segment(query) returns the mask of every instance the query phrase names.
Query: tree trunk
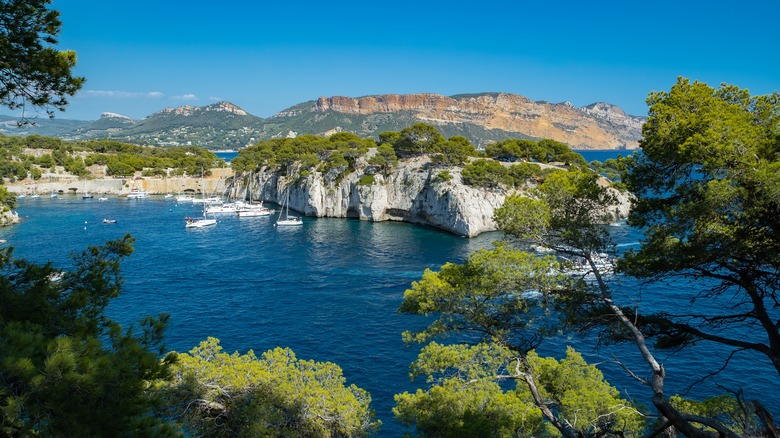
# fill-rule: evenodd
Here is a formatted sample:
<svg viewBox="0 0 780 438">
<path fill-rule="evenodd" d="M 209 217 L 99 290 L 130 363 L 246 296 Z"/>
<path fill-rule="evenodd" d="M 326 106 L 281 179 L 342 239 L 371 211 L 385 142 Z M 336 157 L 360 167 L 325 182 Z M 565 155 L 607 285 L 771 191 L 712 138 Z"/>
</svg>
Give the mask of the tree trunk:
<svg viewBox="0 0 780 438">
<path fill-rule="evenodd" d="M 583 256 L 588 262 L 596 278 L 601 301 L 606 305 L 630 334 L 645 361 L 650 367 L 652 374 L 651 387 L 653 391 L 652 403 L 663 417 L 670 423 L 672 427 L 689 438 L 711 438 L 722 437 L 737 438 L 737 435 L 718 422 L 708 419 L 683 415 L 673 407 L 665 396 L 664 391 L 665 368 L 657 362 L 649 348 L 643 334 L 629 318 L 625 315 L 620 307 L 613 302 L 608 288 L 590 253 L 583 252 Z M 694 422 L 707 425 L 719 432 L 709 432 L 694 426 Z"/>
</svg>

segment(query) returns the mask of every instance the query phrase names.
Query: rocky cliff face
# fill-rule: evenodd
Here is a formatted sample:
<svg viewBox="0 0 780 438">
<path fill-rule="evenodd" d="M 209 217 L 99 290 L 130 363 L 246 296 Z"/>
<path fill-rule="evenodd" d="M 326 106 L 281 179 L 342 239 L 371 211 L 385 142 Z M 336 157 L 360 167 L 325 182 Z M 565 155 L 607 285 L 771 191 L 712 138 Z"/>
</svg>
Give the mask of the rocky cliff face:
<svg viewBox="0 0 780 438">
<path fill-rule="evenodd" d="M 0 212 L 0 227 L 10 226 L 21 222 L 21 220 L 16 212 L 11 210 L 8 210 Z"/>
<path fill-rule="evenodd" d="M 401 221 L 432 226 L 463 236 L 472 237 L 484 232 L 495 231 L 496 227 L 493 217 L 495 210 L 501 206 L 509 192 L 497 189 L 492 190 L 463 185 L 459 168 L 448 169 L 452 177 L 449 181 L 441 181 L 436 177 L 442 169 L 428 166 L 427 159 L 406 162 L 386 177 L 376 174 L 374 183 L 369 185 L 359 184 L 363 171 L 350 173 L 339 180 L 316 171 L 302 178 L 294 172 L 291 177 L 281 176 L 267 168 L 254 174 L 251 183 L 246 175 L 237 175 L 228 189 L 233 196 L 243 197 L 250 192 L 253 199 L 281 203 L 289 186 L 290 190 L 289 208 L 307 216 L 320 217 L 353 218 L 370 221 Z M 623 218 L 627 213 L 627 206 L 623 206 L 617 213 Z"/>
<path fill-rule="evenodd" d="M 250 115 L 248 113 L 239 107 L 229 102 L 222 101 L 208 106 L 201 107 L 186 105 L 173 108 L 173 107 L 165 108 L 157 114 L 171 114 L 183 116 L 190 116 L 201 113 L 208 112 L 222 112 L 242 116 Z"/>
<path fill-rule="evenodd" d="M 436 124 L 470 124 L 536 138 L 550 138 L 580 149 L 637 149 L 644 118 L 627 115 L 620 108 L 604 103 L 598 103 L 577 109 L 568 102 L 557 104 L 532 101 L 522 96 L 504 93 L 454 96 L 450 97 L 433 94 L 384 95 L 355 98 L 337 96 L 318 98 L 309 111 L 322 113 L 330 111 L 352 115 L 368 115 L 384 113 L 411 112 L 420 121 Z"/>
</svg>

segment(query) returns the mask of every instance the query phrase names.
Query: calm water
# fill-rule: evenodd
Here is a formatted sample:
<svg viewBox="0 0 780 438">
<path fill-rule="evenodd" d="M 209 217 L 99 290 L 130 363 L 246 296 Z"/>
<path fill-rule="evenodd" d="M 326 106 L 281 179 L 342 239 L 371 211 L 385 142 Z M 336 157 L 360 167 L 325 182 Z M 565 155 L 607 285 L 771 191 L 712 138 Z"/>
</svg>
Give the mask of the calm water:
<svg viewBox="0 0 780 438">
<path fill-rule="evenodd" d="M 104 202 L 67 196 L 54 200 L 48 198 L 19 200 L 18 213 L 26 219 L 22 224 L 0 230 L 0 237 L 16 248 L 15 256 L 65 267 L 70 265 L 69 253 L 131 233 L 135 238 L 135 253 L 121 265 L 126 282 L 123 295 L 110 306 L 110 315 L 127 325 L 146 315 L 167 312 L 172 315 L 167 334 L 167 347 L 185 352 L 210 335 L 219 338 L 227 351 L 264 351 L 280 345 L 292 348 L 300 358 L 334 362 L 342 367 L 347 381 L 370 391 L 378 417 L 384 422 L 381 436 L 399 437 L 404 429 L 392 419 L 393 394 L 415 389 L 424 382 L 409 382 L 408 365 L 415 359 L 419 346 L 407 347 L 401 341 L 402 330 L 422 327 L 423 318 L 396 313 L 404 292 L 426 267 L 437 268 L 447 262 L 460 262 L 472 252 L 487 245 L 500 236 L 494 232 L 470 240 L 427 228 L 401 223 L 371 223 L 354 220 L 305 218 L 302 228 L 278 229 L 272 225 L 276 217 L 242 218 L 224 215 L 216 227 L 199 230 L 185 229 L 183 217 L 199 213 L 194 206 L 160 198 L 132 201 L 116 197 Z M 744 356 L 718 381 L 732 388 L 744 384 L 747 396 L 768 399 L 772 410 L 778 412 L 777 377 L 755 357 Z M 670 390 L 684 390 L 677 376 L 691 377 L 713 369 L 712 358 L 723 357 L 723 353 L 698 347 L 683 354 L 662 356 L 667 366 Z M 541 353 L 561 357 L 567 344 L 572 344 L 592 362 L 608 360 L 614 351 L 631 362 L 637 356 L 630 346 L 596 349 L 591 340 L 561 338 L 545 345 Z M 641 295 L 643 303 L 658 308 L 679 306 L 672 287 L 658 286 L 645 289 L 630 283 L 625 289 Z M 650 396 L 615 366 L 603 366 L 611 382 L 646 401 Z M 629 227 L 610 227 L 625 249 L 635 245 L 639 238 Z M 102 218 L 118 219 L 116 224 L 102 224 Z M 762 373 L 766 379 L 753 379 Z M 703 390 L 714 391 L 711 384 Z"/>
<path fill-rule="evenodd" d="M 227 352 L 255 350 L 258 354 L 277 346 L 291 347 L 300 358 L 334 362 L 342 367 L 347 380 L 371 392 L 374 408 L 385 425 L 383 436 L 398 436 L 400 431 L 390 412 L 393 394 L 414 388 L 408 379 L 408 367 L 420 349 L 406 347 L 401 340 L 401 331 L 422 325 L 422 319 L 396 313 L 405 289 L 428 267 L 436 268 L 449 261 L 459 261 L 499 236 L 487 234 L 475 239 L 461 238 L 436 230 L 399 223 L 371 223 L 354 220 L 305 218 L 302 228 L 278 229 L 272 225 L 277 217 L 245 218 L 223 215 L 217 226 L 205 229 L 185 229 L 183 217 L 199 214 L 194 206 L 154 197 L 135 201 L 115 197 L 103 202 L 65 196 L 58 199 L 21 199 L 17 211 L 26 220 L 18 226 L 0 229 L 0 237 L 16 248 L 15 256 L 42 262 L 50 260 L 57 266 L 70 266 L 69 253 L 131 233 L 135 239 L 135 253 L 121 265 L 126 283 L 122 296 L 110 306 L 110 314 L 125 325 L 145 315 L 168 311 L 172 317 L 166 336 L 168 348 L 186 352 L 210 335 L 219 338 Z M 118 219 L 116 224 L 102 224 L 102 218 Z"/>
</svg>

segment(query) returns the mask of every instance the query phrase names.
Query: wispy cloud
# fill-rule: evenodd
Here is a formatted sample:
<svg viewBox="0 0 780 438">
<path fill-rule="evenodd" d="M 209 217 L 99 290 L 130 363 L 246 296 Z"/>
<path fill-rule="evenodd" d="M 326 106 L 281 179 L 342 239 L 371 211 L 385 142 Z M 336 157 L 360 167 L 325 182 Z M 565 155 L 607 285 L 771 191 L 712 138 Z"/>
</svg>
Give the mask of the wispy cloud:
<svg viewBox="0 0 780 438">
<path fill-rule="evenodd" d="M 210 99 L 208 100 L 213 101 L 223 101 L 224 99 L 220 97 L 215 97 L 213 96 L 208 98 Z"/>
<path fill-rule="evenodd" d="M 178 96 L 173 96 L 173 99 L 179 100 L 183 100 L 187 101 L 196 100 L 198 99 L 196 95 L 191 93 L 190 93 Z"/>
<path fill-rule="evenodd" d="M 156 91 L 148 92 L 136 92 L 118 91 L 96 90 L 84 90 L 81 94 L 87 97 L 98 97 L 122 99 L 136 99 L 140 98 L 144 99 L 158 99 L 164 97 L 164 93 Z"/>
</svg>

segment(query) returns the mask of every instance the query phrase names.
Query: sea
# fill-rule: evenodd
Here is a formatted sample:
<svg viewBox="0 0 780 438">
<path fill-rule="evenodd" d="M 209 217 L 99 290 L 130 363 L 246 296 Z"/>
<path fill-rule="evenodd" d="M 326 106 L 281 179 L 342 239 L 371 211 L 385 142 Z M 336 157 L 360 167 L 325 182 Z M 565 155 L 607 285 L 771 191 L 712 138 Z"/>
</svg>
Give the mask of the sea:
<svg viewBox="0 0 780 438">
<path fill-rule="evenodd" d="M 300 359 L 333 362 L 342 367 L 347 384 L 355 384 L 371 393 L 372 406 L 383 425 L 379 436 L 398 437 L 409 429 L 398 423 L 392 415 L 395 394 L 427 387 L 424 379 L 410 380 L 409 366 L 420 351 L 420 346 L 403 344 L 402 331 L 421 329 L 430 321 L 424 317 L 397 313 L 405 291 L 428 268 L 436 270 L 448 262 L 462 262 L 474 251 L 490 247 L 502 234 L 489 232 L 468 240 L 430 227 L 394 222 L 371 223 L 352 219 L 304 218 L 302 227 L 275 228 L 276 215 L 249 218 L 221 215 L 217 226 L 201 229 L 186 229 L 184 217 L 200 215 L 200 207 L 159 196 L 136 200 L 118 197 L 82 199 L 77 195 L 65 195 L 58 198 L 19 199 L 17 211 L 24 220 L 21 224 L 0 229 L 3 246 L 14 246 L 14 256 L 67 269 L 75 252 L 131 233 L 136 251 L 122 262 L 123 294 L 108 307 L 108 315 L 127 327 L 146 315 L 171 314 L 166 334 L 167 349 L 186 352 L 208 337 L 218 337 L 225 351 L 261 353 L 276 347 L 290 347 Z M 591 363 L 598 363 L 608 380 L 626 395 L 650 405 L 651 392 L 626 374 L 613 360 L 619 358 L 644 378 L 648 375 L 633 345 L 605 346 L 592 336 L 561 335 L 544 343 L 539 353 L 560 358 L 571 344 Z M 780 390 L 777 375 L 762 357 L 740 352 L 722 373 L 693 387 L 689 395 L 702 396 L 722 393 L 717 384 L 733 390 L 743 388 L 746 398 L 760 398 L 776 416 L 780 413 Z M 687 393 L 689 383 L 717 370 L 729 352 L 703 344 L 683 351 L 658 353 L 667 370 L 667 392 Z M 615 278 L 618 298 L 655 309 L 677 309 L 690 304 L 677 299 L 678 284 L 645 285 Z M 624 224 L 609 227 L 621 251 L 638 246 L 642 233 Z M 103 223 L 103 219 L 115 219 L 116 223 Z"/>
</svg>

